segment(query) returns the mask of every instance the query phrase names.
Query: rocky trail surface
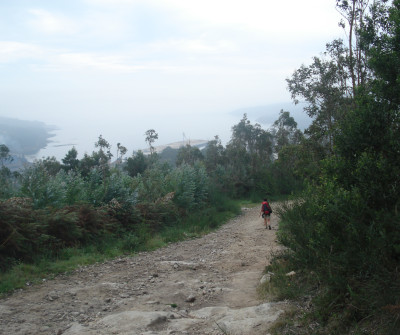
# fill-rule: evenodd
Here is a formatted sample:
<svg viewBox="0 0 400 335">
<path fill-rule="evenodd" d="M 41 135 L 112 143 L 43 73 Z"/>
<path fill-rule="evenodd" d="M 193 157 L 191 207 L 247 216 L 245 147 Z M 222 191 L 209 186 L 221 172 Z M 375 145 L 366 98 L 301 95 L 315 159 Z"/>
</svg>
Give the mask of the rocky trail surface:
<svg viewBox="0 0 400 335">
<path fill-rule="evenodd" d="M 276 242 L 277 218 L 272 214 L 272 230 L 265 229 L 257 208 L 242 209 L 242 214 L 212 233 L 200 238 L 169 245 L 156 251 L 141 253 L 133 257 L 120 258 L 100 264 L 82 267 L 71 274 L 58 277 L 16 292 L 0 301 L 0 334 L 9 335 L 50 334 L 54 335 L 135 334 L 147 335 L 158 334 L 195 334 L 266 335 L 270 326 L 286 308 L 286 302 L 272 303 L 260 300 L 257 291 L 262 273 L 269 261 L 272 253 L 280 248 Z"/>
</svg>

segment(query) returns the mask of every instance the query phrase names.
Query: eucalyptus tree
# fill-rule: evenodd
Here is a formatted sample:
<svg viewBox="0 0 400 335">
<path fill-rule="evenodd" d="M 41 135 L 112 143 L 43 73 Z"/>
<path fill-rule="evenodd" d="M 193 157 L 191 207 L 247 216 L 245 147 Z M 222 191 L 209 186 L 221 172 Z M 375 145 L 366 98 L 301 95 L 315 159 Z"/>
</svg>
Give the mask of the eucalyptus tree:
<svg viewBox="0 0 400 335">
<path fill-rule="evenodd" d="M 4 163 L 8 161 L 12 161 L 13 159 L 11 155 L 10 154 L 10 149 L 4 144 L 0 144 L 0 162 L 3 167 L 4 165 Z"/>
<path fill-rule="evenodd" d="M 100 135 L 97 142 L 95 142 L 95 147 L 100 149 L 97 151 L 93 151 L 91 155 L 85 153 L 83 157 L 79 162 L 79 170 L 84 177 L 88 177 L 92 169 L 96 168 L 100 169 L 103 179 L 105 179 L 109 173 L 109 162 L 112 156 L 111 150 L 111 146 L 108 141 L 104 139 L 102 135 Z M 75 153 L 73 150 L 68 157 L 73 160 Z"/>
<path fill-rule="evenodd" d="M 155 149 L 153 145 L 153 144 L 158 138 L 158 134 L 154 129 L 150 129 L 145 132 L 145 141 L 148 143 L 151 156 L 155 153 Z"/>
<path fill-rule="evenodd" d="M 367 78 L 365 50 L 361 47 L 359 30 L 362 29 L 365 23 L 365 19 L 368 11 L 370 0 L 336 0 L 336 7 L 343 19 L 341 20 L 339 25 L 345 30 L 348 41 L 348 49 L 347 47 L 348 55 L 348 67 L 351 80 L 352 92 L 353 98 L 357 91 L 357 87 L 364 84 Z"/>
<path fill-rule="evenodd" d="M 78 154 L 78 153 L 75 147 L 72 147 L 67 153 L 63 159 L 62 158 L 63 167 L 66 171 L 73 170 L 77 170 L 79 166 L 79 159 L 77 158 Z"/>
<path fill-rule="evenodd" d="M 294 145 L 299 144 L 303 136 L 302 132 L 297 128 L 297 123 L 291 115 L 290 117 L 290 112 L 281 110 L 279 114 L 279 118 L 274 122 L 272 128 L 272 132 L 274 136 L 275 148 L 275 152 L 279 154 L 282 148 L 289 145 Z"/>
<path fill-rule="evenodd" d="M 12 161 L 12 156 L 10 155 L 10 151 L 8 147 L 4 144 L 0 144 L 0 161 L 1 165 L 0 172 L 0 199 L 4 199 L 8 197 L 12 194 L 12 174 L 9 168 L 3 165 L 8 161 Z"/>
<path fill-rule="evenodd" d="M 118 162 L 122 162 L 123 155 L 124 156 L 127 152 L 127 148 L 124 146 L 120 144 L 122 143 L 117 143 L 117 160 Z"/>
<path fill-rule="evenodd" d="M 99 148 L 99 153 L 100 153 L 102 157 L 100 158 L 106 160 L 107 163 L 111 158 L 113 156 L 111 152 L 111 146 L 107 140 L 102 137 L 102 135 L 100 135 L 97 142 L 95 143 L 95 147 L 98 148 Z"/>
<path fill-rule="evenodd" d="M 361 189 L 366 200 L 372 204 L 378 203 L 383 207 L 399 206 L 400 187 L 400 94 L 400 0 L 395 0 L 391 3 L 384 1 L 374 3 L 369 14 L 366 18 L 364 28 L 360 31 L 361 45 L 367 57 L 367 65 L 371 75 L 367 85 L 360 88 L 357 99 L 357 106 L 347 118 L 337 138 L 337 149 L 344 161 L 339 173 L 340 179 L 344 186 L 350 189 L 357 185 Z"/>
<path fill-rule="evenodd" d="M 218 135 L 216 135 L 213 140 L 209 141 L 207 144 L 206 148 L 204 150 L 204 160 L 207 171 L 212 174 L 217 168 L 218 166 L 222 166 L 226 163 L 226 159 L 225 157 L 226 155 L 225 150 Z"/>
<path fill-rule="evenodd" d="M 99 164 L 100 170 L 102 171 L 103 179 L 105 178 L 109 171 L 109 166 L 108 164 L 112 157 L 113 156 L 111 152 L 111 146 L 107 140 L 102 137 L 102 135 L 100 135 L 97 142 L 95 143 L 95 147 L 99 149 L 97 153 L 93 151 L 93 155 L 97 160 Z"/>
<path fill-rule="evenodd" d="M 61 163 L 56 159 L 57 158 L 53 156 L 51 157 L 44 158 L 40 160 L 43 167 L 46 170 L 49 175 L 54 176 L 62 169 L 62 167 Z"/>
<path fill-rule="evenodd" d="M 334 131 L 330 134 L 334 141 L 334 154 L 322 160 L 318 181 L 304 193 L 302 200 L 286 212 L 282 218 L 285 223 L 280 234 L 281 243 L 292 250 L 296 266 L 316 272 L 319 282 L 324 282 L 326 286 L 319 301 L 331 301 L 331 297 L 335 296 L 335 304 L 322 304 L 316 312 L 328 315 L 339 306 L 351 306 L 340 317 L 345 325 L 357 323 L 357 330 L 362 329 L 368 319 L 367 325 L 378 325 L 373 331 L 384 334 L 397 334 L 399 328 L 398 315 L 394 313 L 383 313 L 387 306 L 393 306 L 400 301 L 398 266 L 400 258 L 400 232 L 398 211 L 400 204 L 400 17 L 400 0 L 386 1 L 374 1 L 368 12 L 356 11 L 357 6 L 366 2 L 355 1 L 338 1 L 349 13 L 351 28 L 357 39 L 357 47 L 362 58 L 363 73 L 360 78 L 356 61 L 347 62 L 350 52 L 344 52 L 344 76 L 338 76 L 339 67 L 336 57 L 328 60 L 324 67 L 317 66 L 317 60 L 311 67 L 303 67 L 289 83 L 293 95 L 303 97 L 309 104 L 309 112 L 315 112 L 313 126 L 307 133 L 315 134 L 317 130 L 329 130 L 324 114 L 328 112 L 328 107 L 332 106 Z M 350 94 L 345 90 L 339 79 L 350 82 Z M 316 141 L 310 142 L 311 135 L 304 143 L 315 145 Z M 342 329 L 329 328 L 337 333 L 344 333 Z M 350 49 L 357 50 L 351 42 Z M 322 124 L 315 124 L 316 119 Z"/>
<path fill-rule="evenodd" d="M 176 161 L 176 165 L 179 166 L 185 163 L 186 164 L 193 166 L 197 161 L 203 161 L 204 157 L 202 153 L 198 147 L 192 146 L 188 144 L 185 146 L 183 146 L 179 148 Z"/>
<path fill-rule="evenodd" d="M 262 129 L 259 124 L 252 125 L 245 113 L 240 122 L 232 127 L 232 134 L 230 142 L 226 145 L 226 151 L 227 167 L 232 179 L 232 183 L 238 187 L 240 193 L 245 193 L 255 189 L 262 178 L 261 176 L 272 162 L 273 158 L 273 143 L 272 134 Z"/>
<path fill-rule="evenodd" d="M 334 137 L 337 124 L 352 106 L 352 90 L 348 83 L 350 76 L 346 59 L 346 49 L 341 40 L 336 40 L 331 43 L 327 44 L 327 49 L 322 57 L 313 57 L 313 62 L 307 66 L 303 65 L 293 73 L 292 77 L 287 79 L 288 88 L 295 105 L 299 103 L 301 99 L 305 100 L 306 105 L 303 110 L 313 119 L 312 125 L 305 131 L 316 143 L 320 143 L 325 149 L 327 155 L 333 154 L 334 146 Z"/>
<path fill-rule="evenodd" d="M 132 156 L 127 159 L 126 165 L 124 165 L 124 170 L 128 172 L 128 173 L 131 177 L 135 177 L 137 174 L 141 174 L 146 170 L 150 163 L 148 157 L 144 155 L 144 153 L 140 150 L 136 153 L 132 154 Z"/>
</svg>

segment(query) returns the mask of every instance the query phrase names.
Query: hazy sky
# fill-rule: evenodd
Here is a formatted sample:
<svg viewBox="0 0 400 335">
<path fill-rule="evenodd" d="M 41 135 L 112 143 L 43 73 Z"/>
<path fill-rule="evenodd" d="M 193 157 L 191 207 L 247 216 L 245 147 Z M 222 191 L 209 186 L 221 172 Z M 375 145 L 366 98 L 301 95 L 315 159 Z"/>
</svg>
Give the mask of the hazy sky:
<svg viewBox="0 0 400 335">
<path fill-rule="evenodd" d="M 131 151 L 144 146 L 144 132 L 153 127 L 159 134 L 159 144 L 181 140 L 183 131 L 188 138 L 212 139 L 214 135 L 227 133 L 235 120 L 219 118 L 213 125 L 209 117 L 224 115 L 236 109 L 291 101 L 285 81 L 301 64 L 310 62 L 311 58 L 324 50 L 326 43 L 343 34 L 337 24 L 340 18 L 335 9 L 335 0 L 143 0 L 0 0 L 0 115 L 22 119 L 42 121 L 63 128 L 57 139 L 59 143 L 88 141 L 91 149 L 98 135 L 101 134 L 115 146 L 119 141 Z M 80 143 L 82 150 L 89 150 Z"/>
</svg>

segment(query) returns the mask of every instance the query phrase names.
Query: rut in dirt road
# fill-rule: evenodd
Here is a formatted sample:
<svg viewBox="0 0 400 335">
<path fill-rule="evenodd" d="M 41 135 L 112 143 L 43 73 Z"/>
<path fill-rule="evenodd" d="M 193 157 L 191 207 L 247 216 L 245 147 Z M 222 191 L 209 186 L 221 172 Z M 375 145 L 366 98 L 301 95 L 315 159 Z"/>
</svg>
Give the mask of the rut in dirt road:
<svg viewBox="0 0 400 335">
<path fill-rule="evenodd" d="M 285 303 L 269 303 L 258 299 L 257 288 L 263 271 L 268 263 L 272 253 L 280 249 L 275 240 L 277 221 L 274 215 L 271 219 L 273 230 L 266 230 L 257 208 L 243 209 L 242 214 L 214 232 L 200 238 L 173 244 L 153 252 L 141 253 L 134 257 L 120 258 L 100 264 L 79 268 L 71 275 L 60 276 L 53 280 L 19 291 L 0 301 L 0 334 L 16 334 L 20 335 L 37 334 L 79 335 L 110 334 L 227 334 L 266 335 L 271 324 L 287 308 Z"/>
</svg>

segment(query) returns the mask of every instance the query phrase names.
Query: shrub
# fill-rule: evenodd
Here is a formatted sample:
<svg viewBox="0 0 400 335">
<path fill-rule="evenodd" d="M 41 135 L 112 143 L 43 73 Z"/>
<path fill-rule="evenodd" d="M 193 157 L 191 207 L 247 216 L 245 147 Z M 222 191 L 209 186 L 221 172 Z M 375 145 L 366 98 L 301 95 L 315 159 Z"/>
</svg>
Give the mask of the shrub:
<svg viewBox="0 0 400 335">
<path fill-rule="evenodd" d="M 279 213 L 282 219 L 278 236 L 279 240 L 292 251 L 288 254 L 293 266 L 297 269 L 315 271 L 320 281 L 327 289 L 320 297 L 320 310 L 325 310 L 327 314 L 331 310 L 354 306 L 349 309 L 348 317 L 359 320 L 378 311 L 382 306 L 390 304 L 397 305 L 400 298 L 400 283 L 397 265 L 400 257 L 399 250 L 400 234 L 398 228 L 398 221 L 395 214 L 375 208 L 371 209 L 360 195 L 358 189 L 354 188 L 350 191 L 344 190 L 332 181 L 324 182 L 318 187 L 313 187 L 303 194 L 303 201 L 296 201 L 286 205 L 283 212 Z M 391 295 L 387 294 L 385 282 L 390 278 L 391 285 Z M 335 296 L 334 302 L 330 297 Z"/>
<path fill-rule="evenodd" d="M 32 206 L 32 200 L 28 198 L 12 198 L 6 201 L 0 201 L 0 236 L 2 236 L 0 243 L 0 268 L 4 268 L 11 263 L 11 259 L 20 259 L 22 258 L 31 259 L 32 255 L 37 252 L 40 244 L 45 242 L 45 240 L 50 240 L 50 237 L 45 234 L 46 229 L 45 225 L 38 218 L 37 213 Z"/>
<path fill-rule="evenodd" d="M 204 165 L 200 163 L 197 163 L 193 166 L 184 163 L 171 172 L 167 177 L 167 188 L 171 191 L 175 193 L 174 202 L 178 207 L 188 211 L 197 210 L 205 205 L 208 194 L 208 177 Z"/>
</svg>

